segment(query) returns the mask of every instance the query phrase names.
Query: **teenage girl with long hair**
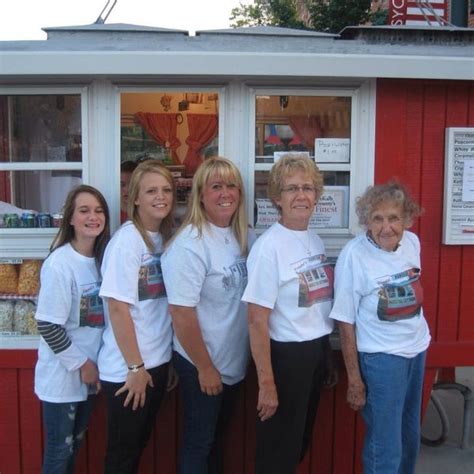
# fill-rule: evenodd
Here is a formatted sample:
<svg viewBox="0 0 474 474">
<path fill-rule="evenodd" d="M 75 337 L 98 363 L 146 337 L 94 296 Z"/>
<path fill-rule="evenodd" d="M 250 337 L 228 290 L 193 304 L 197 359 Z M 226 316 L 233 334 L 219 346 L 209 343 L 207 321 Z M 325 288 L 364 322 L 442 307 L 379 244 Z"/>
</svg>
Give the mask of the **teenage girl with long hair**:
<svg viewBox="0 0 474 474">
<path fill-rule="evenodd" d="M 103 280 L 100 292 L 106 308 L 106 326 L 99 358 L 99 371 L 106 398 L 108 417 L 108 442 L 105 463 L 105 473 L 132 473 L 137 472 L 141 454 L 149 439 L 162 398 L 167 387 L 168 367 L 171 355 L 172 331 L 167 299 L 161 271 L 161 254 L 165 243 L 170 238 L 173 225 L 173 217 L 175 188 L 171 173 L 157 161 L 150 160 L 140 164 L 132 174 L 128 198 L 128 219 L 115 234 L 107 247 L 102 268 Z"/>
<path fill-rule="evenodd" d="M 100 286 L 100 265 L 110 235 L 109 224 L 109 211 L 105 199 L 97 189 L 87 185 L 79 185 L 68 194 L 63 210 L 63 220 L 58 233 L 51 246 L 51 252 L 43 264 L 41 272 L 41 285 L 36 314 L 38 328 L 41 335 L 35 372 L 35 392 L 42 402 L 43 417 L 46 435 L 43 469 L 43 474 L 74 473 L 74 461 L 88 424 L 96 393 L 100 386 L 96 363 L 104 325 L 104 314 L 101 300 L 98 295 Z"/>
</svg>

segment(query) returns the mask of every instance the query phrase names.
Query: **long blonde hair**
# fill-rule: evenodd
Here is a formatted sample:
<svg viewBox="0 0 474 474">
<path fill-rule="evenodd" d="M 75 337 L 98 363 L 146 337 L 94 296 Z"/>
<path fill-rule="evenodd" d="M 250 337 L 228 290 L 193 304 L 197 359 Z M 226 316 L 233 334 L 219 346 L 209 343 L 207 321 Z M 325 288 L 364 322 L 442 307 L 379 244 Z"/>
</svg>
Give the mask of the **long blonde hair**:
<svg viewBox="0 0 474 474">
<path fill-rule="evenodd" d="M 217 178 L 221 179 L 227 184 L 234 183 L 239 190 L 240 198 L 238 207 L 231 219 L 230 227 L 239 244 L 242 254 L 245 255 L 248 253 L 248 224 L 245 206 L 245 192 L 242 179 L 238 168 L 229 160 L 225 158 L 216 156 L 208 158 L 201 164 L 194 175 L 190 199 L 185 217 L 181 225 L 176 234 L 177 236 L 187 225 L 193 225 L 197 230 L 200 238 L 202 235 L 203 227 L 208 224 L 209 220 L 202 202 L 203 187 L 212 179 Z"/>
<path fill-rule="evenodd" d="M 166 167 L 156 160 L 148 160 L 139 164 L 132 174 L 129 187 L 129 193 L 127 210 L 129 219 L 131 220 L 139 232 L 145 243 L 150 251 L 154 251 L 154 245 L 140 217 L 138 207 L 135 203 L 138 197 L 141 182 L 145 174 L 154 173 L 161 175 L 165 178 L 172 189 L 173 199 L 171 209 L 167 216 L 161 222 L 159 230 L 165 244 L 171 238 L 174 222 L 175 198 L 176 194 L 174 181 L 170 171 Z"/>
</svg>

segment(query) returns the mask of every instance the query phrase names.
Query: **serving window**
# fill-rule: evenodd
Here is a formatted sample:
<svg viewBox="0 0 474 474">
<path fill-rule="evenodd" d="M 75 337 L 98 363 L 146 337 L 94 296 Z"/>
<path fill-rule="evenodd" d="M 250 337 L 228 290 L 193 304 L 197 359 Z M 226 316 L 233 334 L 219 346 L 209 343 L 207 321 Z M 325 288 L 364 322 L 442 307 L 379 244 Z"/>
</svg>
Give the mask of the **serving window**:
<svg viewBox="0 0 474 474">
<path fill-rule="evenodd" d="M 309 227 L 317 228 L 320 233 L 348 233 L 350 212 L 349 211 L 352 161 L 353 98 L 350 93 L 324 93 L 312 95 L 295 91 L 286 91 L 277 94 L 273 91 L 255 92 L 255 150 L 253 192 L 254 197 L 253 222 L 257 231 L 263 231 L 278 219 L 278 212 L 267 196 L 268 177 L 272 166 L 284 155 L 290 153 L 297 156 L 307 156 L 316 162 L 324 177 L 325 190 L 316 208 Z"/>
<path fill-rule="evenodd" d="M 54 219 L 60 216 L 65 197 L 70 189 L 82 182 L 83 157 L 82 148 L 82 102 L 80 93 L 0 94 L 0 227 L 20 229 L 35 227 L 51 228 L 56 227 Z"/>
<path fill-rule="evenodd" d="M 176 222 L 180 223 L 185 211 L 195 171 L 206 157 L 218 155 L 219 145 L 219 92 L 214 89 L 203 89 L 198 92 L 186 90 L 154 90 L 138 92 L 125 92 L 121 94 L 121 124 L 120 147 L 121 163 L 130 162 L 138 163 L 150 159 L 158 160 L 169 168 L 176 182 L 177 196 Z"/>
</svg>

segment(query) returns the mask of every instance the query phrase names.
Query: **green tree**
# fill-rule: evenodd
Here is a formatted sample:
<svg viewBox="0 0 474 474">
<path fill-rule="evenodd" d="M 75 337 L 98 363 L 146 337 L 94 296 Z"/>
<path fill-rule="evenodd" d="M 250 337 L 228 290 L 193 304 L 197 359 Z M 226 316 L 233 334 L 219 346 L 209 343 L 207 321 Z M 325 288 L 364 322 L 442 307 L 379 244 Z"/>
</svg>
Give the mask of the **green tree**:
<svg viewBox="0 0 474 474">
<path fill-rule="evenodd" d="M 254 0 L 253 4 L 247 5 L 241 4 L 232 10 L 230 19 L 232 27 L 264 25 L 311 29 L 324 32 L 337 33 L 347 26 L 355 26 L 375 20 L 376 24 L 382 24 L 385 13 L 384 9 L 371 14 L 371 0 Z"/>
<path fill-rule="evenodd" d="M 240 3 L 239 6 L 232 9 L 230 18 L 232 27 L 253 26 L 263 25 L 274 26 L 282 26 L 290 28 L 298 28 L 300 29 L 305 27 L 304 23 L 298 18 L 298 11 L 296 6 L 297 2 L 294 0 L 254 0 L 254 3 L 247 5 Z"/>
<path fill-rule="evenodd" d="M 332 0 L 328 1 L 322 0 L 307 1 L 307 5 L 310 15 L 312 28 L 318 31 L 334 33 L 339 33 L 345 26 L 356 26 L 368 22 L 371 18 L 371 14 L 370 10 L 371 4 L 371 0 Z"/>
</svg>

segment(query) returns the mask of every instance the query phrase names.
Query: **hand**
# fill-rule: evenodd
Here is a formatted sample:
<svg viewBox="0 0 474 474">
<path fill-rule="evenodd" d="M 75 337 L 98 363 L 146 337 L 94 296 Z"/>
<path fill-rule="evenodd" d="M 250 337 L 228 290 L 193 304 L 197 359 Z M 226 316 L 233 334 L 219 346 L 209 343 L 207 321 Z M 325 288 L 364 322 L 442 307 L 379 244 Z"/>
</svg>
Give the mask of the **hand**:
<svg viewBox="0 0 474 474">
<path fill-rule="evenodd" d="M 275 384 L 271 382 L 271 384 L 264 385 L 259 388 L 259 391 L 257 407 L 257 413 L 262 422 L 268 419 L 274 415 L 278 407 L 278 396 Z"/>
<path fill-rule="evenodd" d="M 98 370 L 96 364 L 89 359 L 87 359 L 85 363 L 80 367 L 80 374 L 81 380 L 84 384 L 91 385 L 95 385 L 98 393 L 101 387 L 99 379 L 99 375 Z"/>
<path fill-rule="evenodd" d="M 217 395 L 221 393 L 223 389 L 222 382 L 220 374 L 212 364 L 208 369 L 198 370 L 198 374 L 200 386 L 202 392 L 208 395 Z"/>
<path fill-rule="evenodd" d="M 135 410 L 139 407 L 143 408 L 146 400 L 146 390 L 147 386 L 154 387 L 152 378 L 145 368 L 140 368 L 137 372 L 129 371 L 125 383 L 115 394 L 116 397 L 123 393 L 129 391 L 125 399 L 123 406 L 126 407 L 132 402 L 132 409 Z"/>
<path fill-rule="evenodd" d="M 179 377 L 173 364 L 170 362 L 168 366 L 168 375 L 167 382 L 166 391 L 169 392 L 175 389 L 178 384 L 179 380 Z"/>
<path fill-rule="evenodd" d="M 365 406 L 366 402 L 366 389 L 365 385 L 362 380 L 355 382 L 349 383 L 347 393 L 347 401 L 352 409 L 357 411 L 361 409 Z"/>
<path fill-rule="evenodd" d="M 335 366 L 331 366 L 333 367 L 328 368 L 325 379 L 323 380 L 323 384 L 324 388 L 330 389 L 332 388 L 338 383 L 339 379 L 339 374 L 337 369 Z"/>
</svg>

